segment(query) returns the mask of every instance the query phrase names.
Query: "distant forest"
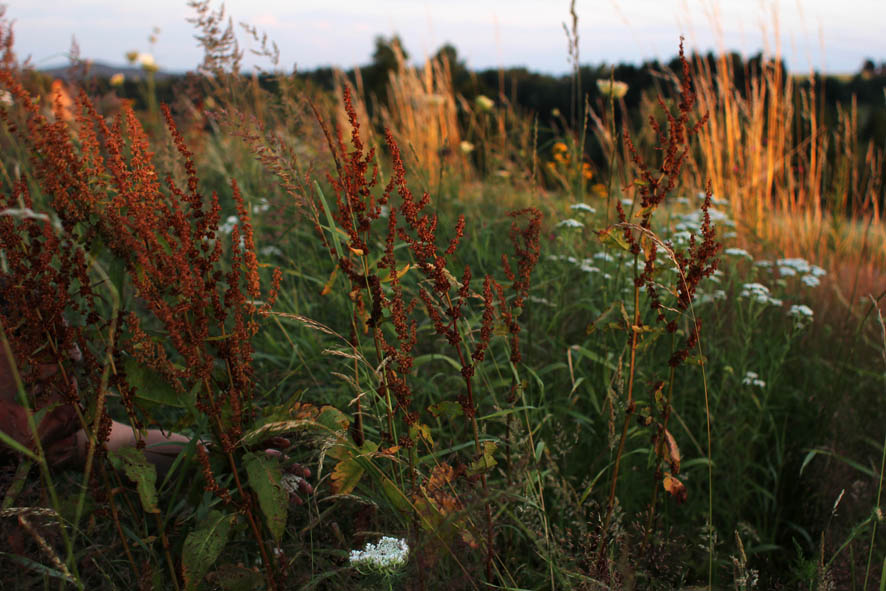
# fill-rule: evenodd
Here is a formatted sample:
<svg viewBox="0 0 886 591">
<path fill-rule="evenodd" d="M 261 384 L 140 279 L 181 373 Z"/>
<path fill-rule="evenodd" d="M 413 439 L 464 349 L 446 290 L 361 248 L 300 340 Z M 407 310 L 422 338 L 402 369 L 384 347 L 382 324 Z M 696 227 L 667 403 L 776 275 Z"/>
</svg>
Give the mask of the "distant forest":
<svg viewBox="0 0 886 591">
<path fill-rule="evenodd" d="M 539 117 L 540 143 L 554 134 L 549 125 L 560 113 L 568 121 L 576 121 L 571 97 L 577 96 L 574 87 L 576 77 L 572 74 L 556 75 L 534 72 L 524 67 L 471 71 L 453 45 L 445 44 L 432 57 L 445 57 L 450 67 L 455 92 L 470 100 L 482 94 L 500 102 L 506 101 L 520 112 Z M 858 111 L 858 141 L 866 146 L 872 139 L 877 146 L 886 143 L 886 60 L 877 63 L 870 59 L 863 63 L 855 74 L 838 76 L 789 72 L 796 93 L 813 83 L 825 119 L 830 125 L 836 121 L 838 108 L 846 109 L 855 99 Z M 680 74 L 680 59 L 676 56 L 665 64 L 654 59 L 640 64 L 582 65 L 578 72 L 581 88 L 580 96 L 586 97 L 594 106 L 601 97 L 595 81 L 611 77 L 628 85 L 629 90 L 623 100 L 629 117 L 641 111 L 638 107 L 644 94 L 651 92 L 671 95 L 673 90 L 670 73 Z M 397 36 L 375 38 L 375 49 L 370 63 L 358 68 L 370 111 L 385 103 L 390 72 L 398 67 L 397 50 L 409 63 L 410 55 Z M 776 66 L 771 59 L 758 54 L 746 59 L 734 52 L 729 54 L 735 86 L 749 93 L 748 81 L 764 68 Z M 335 72 L 330 66 L 311 70 L 298 71 L 293 75 L 307 86 L 330 91 L 335 88 Z M 185 76 L 161 72 L 156 77 L 157 99 L 171 103 Z M 139 105 L 145 96 L 139 79 L 143 72 L 129 68 L 126 83 L 117 92 L 134 99 Z M 95 69 L 92 82 L 100 86 L 107 84 L 110 68 L 102 66 Z M 714 74 L 720 66 L 716 55 L 690 55 L 691 60 L 704 59 Z M 276 74 L 259 74 L 260 84 L 272 91 L 276 83 Z M 343 72 L 352 81 L 356 80 L 356 69 Z M 56 76 L 64 76 L 62 68 L 45 73 Z M 783 61 L 780 66 L 788 72 Z M 783 76 L 786 83 L 790 76 Z"/>
</svg>

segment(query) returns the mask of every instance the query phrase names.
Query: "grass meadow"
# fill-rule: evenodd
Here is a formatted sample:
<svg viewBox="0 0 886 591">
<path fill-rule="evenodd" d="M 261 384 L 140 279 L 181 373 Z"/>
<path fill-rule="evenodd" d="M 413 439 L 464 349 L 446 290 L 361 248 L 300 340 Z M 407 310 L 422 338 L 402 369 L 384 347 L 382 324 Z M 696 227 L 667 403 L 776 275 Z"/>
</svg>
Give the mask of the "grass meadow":
<svg viewBox="0 0 886 591">
<path fill-rule="evenodd" d="M 272 90 L 240 72 L 239 51 L 219 14 L 200 1 L 195 24 L 206 52 L 199 74 L 182 78 L 169 105 L 157 100 L 148 62 L 137 109 L 112 86 L 56 84 L 15 60 L 12 25 L 0 27 L 0 200 L 4 351 L 20 366 L 20 393 L 34 434 L 45 412 L 28 391 L 26 379 L 37 359 L 57 362 L 78 384 L 64 392 L 86 437 L 87 458 L 80 469 L 54 469 L 43 448 L 1 435 L 13 458 L 0 471 L 0 559 L 3 589 L 719 589 L 886 589 L 883 480 L 886 451 L 886 245 L 883 142 L 859 143 L 854 105 L 846 105 L 836 120 L 822 116 L 814 86 L 799 86 L 773 59 L 738 88 L 726 59 L 715 73 L 688 54 L 677 71 L 661 71 L 660 91 L 642 96 L 643 126 L 627 125 L 624 84 L 600 79 L 595 97 L 574 96 L 577 116 L 524 112 L 505 95 L 465 97 L 454 92 L 448 63 L 442 57 L 417 68 L 399 59 L 383 103 L 342 74 L 333 93 L 276 73 Z M 170 471 L 159 473 L 138 448 L 106 450 L 110 420 L 187 435 Z M 592 145 L 607 163 L 597 167 L 584 156 Z M 67 356 L 73 345 L 83 352 L 76 364 Z"/>
</svg>

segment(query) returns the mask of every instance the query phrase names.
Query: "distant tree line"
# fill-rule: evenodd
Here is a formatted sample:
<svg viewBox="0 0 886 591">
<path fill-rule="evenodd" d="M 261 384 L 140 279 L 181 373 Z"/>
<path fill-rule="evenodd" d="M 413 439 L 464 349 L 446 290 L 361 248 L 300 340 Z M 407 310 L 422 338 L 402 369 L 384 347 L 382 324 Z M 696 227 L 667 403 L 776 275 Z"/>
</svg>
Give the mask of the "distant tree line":
<svg viewBox="0 0 886 591">
<path fill-rule="evenodd" d="M 554 114 L 559 113 L 569 122 L 577 118 L 570 110 L 575 90 L 572 74 L 554 75 L 530 71 L 524 67 L 471 71 L 452 44 L 444 44 L 432 57 L 445 58 L 449 65 L 455 92 L 470 100 L 482 94 L 500 101 L 505 100 L 519 110 L 539 117 L 540 144 L 556 135 L 549 125 L 557 118 Z M 869 58 L 853 76 L 827 76 L 816 72 L 811 76 L 792 78 L 796 90 L 807 88 L 814 82 L 817 97 L 824 97 L 823 115 L 827 124 L 836 122 L 838 105 L 845 109 L 855 96 L 858 108 L 858 139 L 864 146 L 872 139 L 881 146 L 886 139 L 886 62 L 876 63 Z M 639 105 L 645 92 L 672 94 L 666 72 L 680 73 L 680 62 L 676 56 L 665 64 L 653 59 L 640 64 L 584 65 L 579 70 L 580 94 L 594 104 L 602 97 L 595 81 L 610 78 L 626 83 L 630 89 L 624 98 L 627 114 L 639 119 L 630 123 L 632 127 L 642 124 Z M 408 61 L 410 56 L 397 35 L 390 37 L 377 36 L 371 62 L 358 68 L 371 112 L 386 102 L 389 76 L 398 66 L 397 51 Z M 760 53 L 745 60 L 734 51 L 727 56 L 735 87 L 742 93 L 750 92 L 749 79 L 774 64 Z M 304 84 L 329 91 L 335 89 L 335 71 L 328 66 L 294 73 Z M 154 82 L 158 100 L 172 103 L 184 77 L 160 72 Z M 144 104 L 143 81 L 128 77 L 118 92 L 135 100 L 137 107 Z M 707 61 L 707 66 L 715 77 L 721 62 L 713 53 L 689 56 Z M 275 75 L 261 74 L 260 83 L 271 91 L 275 85 Z M 93 86 L 107 86 L 107 79 L 100 74 L 90 81 Z M 343 72 L 351 81 L 356 82 L 357 70 L 351 69 Z M 591 147 L 590 159 L 598 160 Z"/>
<path fill-rule="evenodd" d="M 570 119 L 570 98 L 575 91 L 572 75 L 553 75 L 531 71 L 524 67 L 470 71 L 452 44 L 445 44 L 434 54 L 434 58 L 445 57 L 449 64 L 455 92 L 471 100 L 480 94 L 507 100 L 518 109 L 537 115 L 543 124 L 554 119 L 552 113 L 559 113 Z M 865 144 L 872 139 L 881 144 L 886 138 L 886 62 L 876 63 L 869 58 L 853 76 L 829 76 L 816 72 L 811 76 L 793 78 L 795 90 L 807 89 L 814 81 L 817 97 L 824 97 L 824 117 L 829 124 L 837 118 L 837 105 L 847 106 L 855 96 L 859 110 L 858 127 L 859 141 Z M 661 92 L 668 83 L 662 72 L 680 73 L 680 59 L 676 56 L 665 64 L 656 60 L 646 61 L 641 64 L 585 65 L 580 68 L 580 96 L 587 97 L 593 103 L 601 96 L 595 81 L 611 77 L 628 85 L 629 91 L 624 98 L 628 113 L 641 113 L 637 107 L 646 91 Z M 385 102 L 389 73 L 397 68 L 396 47 L 408 61 L 409 55 L 398 36 L 389 38 L 377 37 L 371 63 L 359 68 L 364 88 L 369 97 L 369 109 Z M 733 51 L 727 57 L 735 86 L 743 93 L 749 92 L 749 78 L 760 73 L 769 59 L 759 53 L 746 59 Z M 319 68 L 295 74 L 310 84 L 328 90 L 334 89 L 334 71 L 330 68 Z M 710 52 L 704 55 L 692 55 L 691 59 L 704 59 L 715 77 L 722 62 Z M 356 80 L 354 69 L 345 72 L 349 79 Z M 786 74 L 787 69 L 783 61 L 780 65 Z"/>
</svg>

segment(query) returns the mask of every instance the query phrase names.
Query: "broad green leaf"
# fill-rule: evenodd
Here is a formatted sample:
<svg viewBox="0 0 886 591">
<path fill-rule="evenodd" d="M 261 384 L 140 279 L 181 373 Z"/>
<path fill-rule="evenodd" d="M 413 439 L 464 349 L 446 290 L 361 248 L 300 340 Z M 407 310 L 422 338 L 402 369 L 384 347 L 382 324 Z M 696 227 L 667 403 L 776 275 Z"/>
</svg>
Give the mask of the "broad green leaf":
<svg viewBox="0 0 886 591">
<path fill-rule="evenodd" d="M 263 454 L 255 454 L 250 452 L 244 455 L 244 461 L 250 487 L 257 495 L 260 507 L 266 519 L 267 525 L 275 540 L 279 542 L 285 529 L 289 499 L 289 494 L 281 485 L 282 473 L 278 461 Z"/>
<path fill-rule="evenodd" d="M 193 405 L 196 395 L 195 390 L 185 395 L 181 394 L 158 373 L 140 364 L 134 359 L 130 358 L 124 364 L 128 383 L 136 390 L 136 397 L 141 400 L 161 405 L 179 408 L 187 408 Z"/>
<path fill-rule="evenodd" d="M 425 441 L 429 446 L 433 447 L 434 443 L 433 439 L 431 435 L 430 429 L 427 425 L 420 423 L 414 423 L 409 430 L 410 437 L 414 440 L 421 439 Z"/>
<path fill-rule="evenodd" d="M 156 485 L 157 472 L 155 466 L 147 461 L 143 452 L 133 447 L 124 447 L 116 451 L 108 451 L 108 457 L 114 467 L 124 471 L 126 477 L 137 484 L 137 491 L 144 509 L 148 513 L 160 513 Z"/>
<path fill-rule="evenodd" d="M 346 445 L 339 445 L 332 448 L 329 453 L 330 456 L 340 460 L 333 469 L 331 476 L 333 492 L 337 494 L 348 494 L 354 489 L 361 479 L 365 471 L 363 456 L 369 455 L 377 451 L 377 444 L 367 440 L 362 447 L 358 450 Z"/>
<path fill-rule="evenodd" d="M 493 456 L 497 448 L 497 443 L 490 441 L 484 441 L 481 446 L 482 450 L 480 457 L 471 463 L 468 469 L 468 475 L 474 475 L 487 472 L 493 468 L 497 463 Z"/>
<path fill-rule="evenodd" d="M 412 507 L 409 500 L 400 488 L 392 481 L 386 477 L 383 477 L 382 488 L 386 496 L 396 510 L 402 513 L 406 513 L 410 512 Z"/>
<path fill-rule="evenodd" d="M 447 400 L 432 405 L 428 407 L 428 411 L 434 416 L 437 417 L 442 416 L 446 418 L 451 418 L 462 415 L 463 411 L 462 407 L 458 402 Z"/>
<path fill-rule="evenodd" d="M 317 420 L 320 424 L 332 431 L 346 431 L 351 420 L 346 415 L 336 408 L 331 406 L 323 407 Z"/>
<path fill-rule="evenodd" d="M 186 590 L 196 589 L 204 577 L 206 572 L 219 556 L 227 542 L 236 514 L 227 514 L 214 509 L 201 523 L 197 529 L 188 534 L 185 540 L 182 556 L 182 570 Z"/>
<path fill-rule="evenodd" d="M 596 233 L 599 239 L 602 244 L 610 248 L 616 248 L 627 251 L 630 250 L 630 246 L 625 239 L 620 228 L 610 227 Z"/>
</svg>

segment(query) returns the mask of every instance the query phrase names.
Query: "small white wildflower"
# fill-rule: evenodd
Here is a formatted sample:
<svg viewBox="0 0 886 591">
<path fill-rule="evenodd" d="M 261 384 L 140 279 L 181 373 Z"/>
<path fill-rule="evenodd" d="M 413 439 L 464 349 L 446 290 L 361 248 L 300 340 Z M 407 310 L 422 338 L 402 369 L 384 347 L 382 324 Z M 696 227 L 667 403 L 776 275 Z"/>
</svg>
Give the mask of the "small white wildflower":
<svg viewBox="0 0 886 591">
<path fill-rule="evenodd" d="M 673 234 L 670 239 L 675 242 L 689 242 L 692 236 L 692 233 L 686 230 L 682 230 Z"/>
<path fill-rule="evenodd" d="M 610 262 L 614 260 L 614 258 L 609 252 L 601 251 L 594 254 L 593 258 L 607 262 Z"/>
<path fill-rule="evenodd" d="M 408 559 L 409 549 L 407 542 L 403 539 L 385 536 L 381 538 L 377 544 L 367 543 L 363 550 L 351 550 L 349 557 L 349 563 L 363 573 L 375 573 L 390 576 L 405 565 Z"/>
<path fill-rule="evenodd" d="M 791 277 L 797 275 L 797 271 L 794 267 L 788 266 L 781 266 L 778 268 L 780 276 L 787 277 Z"/>
<path fill-rule="evenodd" d="M 724 252 L 726 255 L 740 257 L 744 257 L 750 259 L 754 258 L 745 249 L 734 247 L 730 248 L 727 248 Z"/>
<path fill-rule="evenodd" d="M 530 295 L 528 296 L 528 300 L 534 303 L 550 307 L 556 307 L 556 305 L 552 303 L 548 300 L 544 298 L 539 297 Z"/>
<path fill-rule="evenodd" d="M 272 245 L 263 247 L 259 250 L 259 254 L 267 257 L 274 256 L 283 256 L 283 251 L 279 247 Z"/>
<path fill-rule="evenodd" d="M 253 213 L 264 213 L 270 209 L 270 204 L 266 198 L 260 198 L 257 203 L 253 207 Z"/>
<path fill-rule="evenodd" d="M 758 373 L 751 371 L 747 371 L 742 381 L 742 384 L 761 388 L 765 388 L 766 382 L 760 379 Z"/>
<path fill-rule="evenodd" d="M 811 275 L 805 275 L 800 279 L 806 286 L 811 287 L 818 287 L 821 283 L 819 279 L 815 275 L 809 274 Z"/>
<path fill-rule="evenodd" d="M 625 198 L 621 200 L 622 205 L 625 207 L 631 207 L 633 204 L 633 200 L 629 198 Z"/>
<path fill-rule="evenodd" d="M 557 227 L 576 228 L 583 228 L 585 224 L 581 222 L 572 218 L 567 219 L 563 220 L 557 224 Z"/>
<path fill-rule="evenodd" d="M 772 262 L 771 261 L 763 260 L 759 260 L 754 263 L 754 265 L 760 267 L 767 268 L 772 266 Z"/>
<path fill-rule="evenodd" d="M 11 107 L 14 101 L 11 93 L 6 90 L 2 90 L 4 91 L 0 91 L 0 104 L 5 107 Z"/>
<path fill-rule="evenodd" d="M 684 197 L 679 197 L 675 199 L 675 202 L 679 204 L 688 205 L 690 202 L 688 198 Z"/>
<path fill-rule="evenodd" d="M 219 232 L 223 234 L 230 234 L 233 230 L 235 225 L 239 224 L 239 217 L 231 215 L 227 218 L 224 223 L 219 226 Z"/>
<path fill-rule="evenodd" d="M 465 140 L 465 141 L 460 142 L 459 147 L 463 154 L 468 154 L 473 151 L 475 148 L 474 144 L 470 142 Z"/>
<path fill-rule="evenodd" d="M 598 267 L 584 263 L 580 266 L 580 270 L 584 272 L 591 273 L 596 273 L 601 271 Z"/>
<path fill-rule="evenodd" d="M 723 240 L 724 239 L 730 239 L 738 237 L 736 232 L 727 232 L 722 235 Z"/>
<path fill-rule="evenodd" d="M 827 271 L 821 267 L 816 265 L 812 265 L 810 271 L 811 274 L 816 277 L 821 277 L 827 275 Z"/>
<path fill-rule="evenodd" d="M 597 211 L 592 207 L 584 203 L 577 203 L 570 206 L 571 209 L 577 211 L 581 211 L 593 214 Z"/>
<path fill-rule="evenodd" d="M 389 206 L 385 205 L 381 205 L 379 215 L 379 217 L 384 218 L 388 218 L 390 213 L 390 209 Z"/>
<path fill-rule="evenodd" d="M 711 293 L 703 293 L 698 299 L 698 304 L 704 304 L 711 303 L 722 300 L 726 299 L 727 295 L 725 291 L 721 289 L 718 289 Z"/>
</svg>

